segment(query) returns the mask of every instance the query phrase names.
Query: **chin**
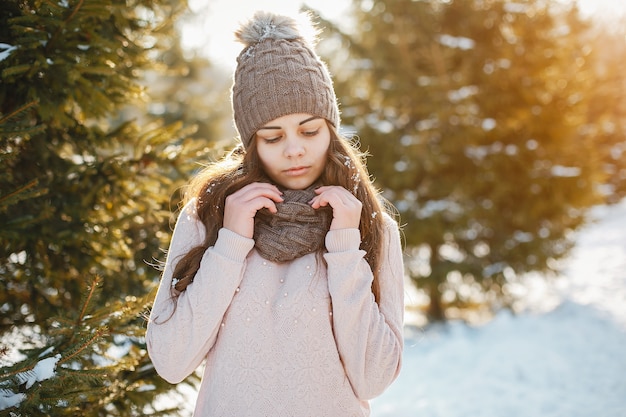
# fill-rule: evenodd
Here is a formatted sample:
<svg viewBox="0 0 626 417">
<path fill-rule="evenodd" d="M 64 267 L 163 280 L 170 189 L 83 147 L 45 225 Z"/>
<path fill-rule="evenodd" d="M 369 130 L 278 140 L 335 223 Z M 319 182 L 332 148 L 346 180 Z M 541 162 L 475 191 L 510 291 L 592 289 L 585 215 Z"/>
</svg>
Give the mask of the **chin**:
<svg viewBox="0 0 626 417">
<path fill-rule="evenodd" d="M 298 190 L 302 190 L 307 188 L 312 185 L 315 181 L 301 179 L 303 180 L 293 180 L 284 182 L 280 185 L 285 188 L 287 189 Z"/>
</svg>

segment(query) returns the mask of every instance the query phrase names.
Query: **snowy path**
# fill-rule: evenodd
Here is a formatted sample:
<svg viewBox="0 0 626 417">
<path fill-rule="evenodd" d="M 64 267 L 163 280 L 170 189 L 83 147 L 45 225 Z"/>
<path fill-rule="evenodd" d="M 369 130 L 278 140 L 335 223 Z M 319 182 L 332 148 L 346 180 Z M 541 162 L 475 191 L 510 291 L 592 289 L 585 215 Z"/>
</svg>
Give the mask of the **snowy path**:
<svg viewBox="0 0 626 417">
<path fill-rule="evenodd" d="M 549 295 L 560 299 L 559 305 L 553 310 L 543 313 L 526 313 L 515 317 L 503 311 L 492 321 L 480 327 L 469 327 L 457 322 L 430 328 L 407 338 L 403 370 L 397 381 L 380 397 L 372 402 L 372 417 L 607 417 L 626 417 L 626 199 L 618 206 L 598 208 L 594 213 L 599 221 L 581 231 L 577 245 L 566 265 L 563 278 L 547 288 Z"/>
</svg>

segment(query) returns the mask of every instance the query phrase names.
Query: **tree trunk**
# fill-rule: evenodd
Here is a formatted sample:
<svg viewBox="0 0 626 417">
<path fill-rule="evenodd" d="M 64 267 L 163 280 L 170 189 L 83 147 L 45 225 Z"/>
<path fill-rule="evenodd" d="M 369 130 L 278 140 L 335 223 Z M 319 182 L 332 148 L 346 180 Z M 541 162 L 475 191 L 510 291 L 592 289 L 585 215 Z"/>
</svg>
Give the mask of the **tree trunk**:
<svg viewBox="0 0 626 417">
<path fill-rule="evenodd" d="M 441 293 L 438 288 L 438 282 L 434 281 L 429 285 L 427 289 L 430 300 L 430 303 L 427 312 L 428 321 L 432 322 L 445 321 L 446 319 L 445 313 L 441 301 Z"/>
</svg>

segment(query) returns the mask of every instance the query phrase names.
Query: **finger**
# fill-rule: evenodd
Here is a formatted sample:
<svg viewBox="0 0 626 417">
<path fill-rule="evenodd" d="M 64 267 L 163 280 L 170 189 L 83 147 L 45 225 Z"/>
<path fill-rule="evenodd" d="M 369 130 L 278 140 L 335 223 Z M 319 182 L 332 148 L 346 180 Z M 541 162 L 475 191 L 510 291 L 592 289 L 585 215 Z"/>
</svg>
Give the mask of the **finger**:
<svg viewBox="0 0 626 417">
<path fill-rule="evenodd" d="M 313 208 L 319 208 L 321 205 L 321 201 L 319 196 L 317 196 L 313 198 L 307 203 Z"/>
<path fill-rule="evenodd" d="M 257 195 L 249 198 L 238 200 L 238 199 L 227 201 L 225 211 L 238 215 L 253 218 L 258 210 L 265 208 L 274 213 L 277 211 L 276 202 L 270 197 L 263 195 Z M 279 196 L 277 198 L 281 201 Z"/>
<path fill-rule="evenodd" d="M 277 186 L 267 183 L 260 183 L 251 183 L 244 187 L 239 191 L 243 195 L 257 195 L 262 194 L 270 196 L 270 195 L 275 196 L 282 196 L 283 193 L 279 190 Z"/>
<path fill-rule="evenodd" d="M 328 186 L 322 187 L 315 191 L 320 193 L 309 202 L 315 208 L 322 206 L 331 205 L 332 207 L 336 207 L 340 205 L 343 205 L 347 207 L 361 205 L 358 199 L 343 187 L 337 186 Z"/>
<path fill-rule="evenodd" d="M 310 204 L 314 208 L 324 207 L 329 205 L 332 207 L 334 201 L 336 204 L 337 200 L 336 199 L 329 190 L 323 191 L 311 200 Z"/>
<path fill-rule="evenodd" d="M 270 212 L 275 213 L 277 213 L 277 208 L 275 203 L 272 199 L 265 197 L 259 197 L 249 202 L 254 207 L 254 211 L 256 212 L 264 208 L 267 208 Z"/>
<path fill-rule="evenodd" d="M 255 190 L 255 192 L 251 193 L 246 196 L 246 200 L 250 201 L 259 198 L 269 199 L 270 201 L 278 203 L 284 200 L 281 194 L 272 190 Z"/>
<path fill-rule="evenodd" d="M 232 201 L 238 204 L 244 204 L 258 197 L 264 197 L 276 202 L 282 202 L 283 200 L 281 191 L 276 186 L 265 183 L 254 183 L 246 186 L 227 197 Z"/>
<path fill-rule="evenodd" d="M 352 193 L 345 188 L 341 186 L 323 186 L 313 190 L 319 195 L 328 193 L 340 196 L 342 196 L 349 199 L 356 198 Z"/>
<path fill-rule="evenodd" d="M 316 208 L 324 207 L 329 206 L 334 209 L 348 205 L 342 200 L 340 196 L 329 194 L 323 194 L 313 199 L 311 207 Z"/>
<path fill-rule="evenodd" d="M 314 188 L 314 192 L 318 194 L 318 195 L 322 193 L 326 192 L 335 188 L 339 186 L 321 186 L 315 189 Z M 342 188 L 344 187 L 339 187 Z"/>
</svg>

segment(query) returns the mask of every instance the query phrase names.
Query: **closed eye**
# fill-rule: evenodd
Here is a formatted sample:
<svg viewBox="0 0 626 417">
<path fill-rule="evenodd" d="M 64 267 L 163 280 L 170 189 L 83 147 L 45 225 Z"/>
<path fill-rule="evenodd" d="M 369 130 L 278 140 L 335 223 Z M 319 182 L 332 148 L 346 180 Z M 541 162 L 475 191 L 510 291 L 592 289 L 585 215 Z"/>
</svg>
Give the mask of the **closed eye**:
<svg viewBox="0 0 626 417">
<path fill-rule="evenodd" d="M 309 131 L 305 131 L 304 130 L 303 135 L 308 137 L 312 137 L 318 134 L 320 130 L 319 127 L 318 129 Z"/>
<path fill-rule="evenodd" d="M 276 136 L 278 137 L 262 138 L 265 143 L 270 144 L 278 142 L 282 137 L 283 136 Z"/>
</svg>

